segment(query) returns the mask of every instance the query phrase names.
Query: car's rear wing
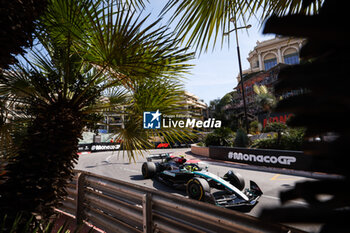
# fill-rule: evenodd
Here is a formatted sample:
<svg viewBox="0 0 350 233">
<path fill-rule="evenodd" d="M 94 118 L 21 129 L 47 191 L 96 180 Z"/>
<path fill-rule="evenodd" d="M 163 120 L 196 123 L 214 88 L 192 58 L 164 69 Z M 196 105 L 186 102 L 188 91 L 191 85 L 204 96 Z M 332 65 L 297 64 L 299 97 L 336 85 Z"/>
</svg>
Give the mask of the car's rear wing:
<svg viewBox="0 0 350 233">
<path fill-rule="evenodd" d="M 173 152 L 170 152 L 168 153 L 152 154 L 148 156 L 146 156 L 146 160 L 149 162 L 150 162 L 154 159 L 162 159 L 162 160 L 169 157 L 172 153 Z"/>
</svg>

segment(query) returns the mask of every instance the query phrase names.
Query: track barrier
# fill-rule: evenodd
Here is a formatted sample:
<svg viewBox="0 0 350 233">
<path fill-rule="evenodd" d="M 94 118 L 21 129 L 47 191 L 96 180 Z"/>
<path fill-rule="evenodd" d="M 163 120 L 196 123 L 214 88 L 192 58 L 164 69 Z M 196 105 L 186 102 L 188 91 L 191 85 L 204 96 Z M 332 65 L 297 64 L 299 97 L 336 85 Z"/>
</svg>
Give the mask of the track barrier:
<svg viewBox="0 0 350 233">
<path fill-rule="evenodd" d="M 222 233 L 227 232 L 280 232 L 298 233 L 302 231 L 278 224 L 273 224 L 242 213 L 223 208 L 210 204 L 194 200 L 141 186 L 83 171 L 75 170 L 75 175 L 73 179 L 66 189 L 68 194 L 60 209 L 75 216 L 78 223 L 85 221 L 107 232 L 142 232 L 146 233 L 155 232 L 218 232 Z"/>
</svg>

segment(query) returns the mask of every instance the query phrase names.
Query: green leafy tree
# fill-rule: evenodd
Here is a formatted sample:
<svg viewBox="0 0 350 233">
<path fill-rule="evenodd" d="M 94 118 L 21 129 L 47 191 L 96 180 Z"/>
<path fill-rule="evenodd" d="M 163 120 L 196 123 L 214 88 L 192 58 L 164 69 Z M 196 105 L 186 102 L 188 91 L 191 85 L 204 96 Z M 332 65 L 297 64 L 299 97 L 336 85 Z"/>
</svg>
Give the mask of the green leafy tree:
<svg viewBox="0 0 350 233">
<path fill-rule="evenodd" d="M 252 121 L 250 124 L 250 132 L 255 133 L 259 133 L 259 122 L 257 121 Z"/>
<path fill-rule="evenodd" d="M 241 128 L 237 130 L 236 135 L 234 142 L 234 145 L 237 147 L 247 147 L 249 144 L 249 139 L 246 132 L 242 129 Z"/>
<path fill-rule="evenodd" d="M 132 7 L 120 3 L 116 4 L 110 1 L 51 0 L 48 6 L 47 12 L 41 20 L 41 30 L 36 35 L 41 50 L 33 48 L 30 59 L 24 57 L 26 64 L 20 64 L 2 73 L 0 77 L 0 95 L 8 101 L 23 105 L 26 113 L 15 117 L 25 123 L 25 133 L 21 142 L 14 149 L 6 167 L 6 177 L 1 175 L 0 200 L 0 216 L 7 215 L 9 219 L 14 218 L 18 212 L 23 212 L 23 219 L 29 218 L 31 214 L 40 214 L 45 220 L 66 194 L 65 187 L 72 175 L 74 164 L 78 160 L 77 151 L 78 142 L 84 127 L 92 123 L 95 115 L 111 109 L 115 112 L 125 111 L 126 117 L 125 127 L 117 132 L 130 159 L 135 158 L 134 150 L 140 150 L 149 147 L 148 138 L 152 135 L 162 135 L 168 140 L 183 139 L 189 137 L 189 131 L 179 129 L 147 131 L 142 128 L 141 118 L 143 111 L 159 109 L 165 113 L 174 112 L 181 108 L 181 87 L 178 83 L 182 73 L 187 72 L 190 66 L 185 64 L 194 55 L 176 47 L 177 41 L 164 27 L 157 27 L 158 21 L 146 26 L 144 23 L 147 18 L 140 18 Z M 102 101 L 104 93 L 110 93 L 106 101 Z M 122 106 L 126 106 L 126 110 L 121 110 Z M 7 153 L 7 148 L 0 151 Z"/>
<path fill-rule="evenodd" d="M 287 125 L 283 123 L 279 122 L 274 122 L 269 124 L 264 128 L 264 132 L 283 132 L 287 129 Z"/>
<path fill-rule="evenodd" d="M 230 128 L 225 127 L 221 127 L 214 130 L 212 133 L 208 134 L 204 140 L 205 145 L 208 146 L 233 146 L 233 140 L 234 134 Z"/>
<path fill-rule="evenodd" d="M 237 116 L 233 113 L 231 113 L 224 108 L 227 106 L 232 105 L 232 93 L 228 93 L 225 95 L 220 99 L 212 100 L 210 103 L 210 108 L 215 110 L 213 112 L 213 117 L 217 119 L 221 120 L 222 124 L 223 127 L 227 127 L 231 129 L 232 130 L 236 130 L 238 125 L 238 120 Z"/>
<path fill-rule="evenodd" d="M 286 131 L 287 127 L 287 125 L 283 123 L 277 122 L 272 122 L 274 123 L 270 123 L 264 128 L 264 132 L 276 132 L 277 134 L 277 145 L 280 145 L 282 134 L 283 133 Z"/>
</svg>

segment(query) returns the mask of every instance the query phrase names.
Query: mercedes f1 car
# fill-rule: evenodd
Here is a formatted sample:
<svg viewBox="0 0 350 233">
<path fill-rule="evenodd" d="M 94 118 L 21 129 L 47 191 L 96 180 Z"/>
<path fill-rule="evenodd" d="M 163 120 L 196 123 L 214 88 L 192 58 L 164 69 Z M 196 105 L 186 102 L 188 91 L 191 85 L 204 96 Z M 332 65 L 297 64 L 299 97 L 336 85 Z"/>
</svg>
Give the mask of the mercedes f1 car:
<svg viewBox="0 0 350 233">
<path fill-rule="evenodd" d="M 142 168 L 142 174 L 145 179 L 150 178 L 155 178 L 164 183 L 175 188 L 185 188 L 188 196 L 193 199 L 210 203 L 223 207 L 252 207 L 256 205 L 258 199 L 263 193 L 256 183 L 254 181 L 250 181 L 250 188 L 245 189 L 245 182 L 242 176 L 237 172 L 230 170 L 222 177 L 216 175 L 208 172 L 208 166 L 204 163 L 198 160 L 187 160 L 182 156 L 173 156 L 168 153 L 153 155 L 147 156 L 147 162 L 143 163 Z M 153 160 L 161 160 L 157 162 L 153 162 Z"/>
</svg>

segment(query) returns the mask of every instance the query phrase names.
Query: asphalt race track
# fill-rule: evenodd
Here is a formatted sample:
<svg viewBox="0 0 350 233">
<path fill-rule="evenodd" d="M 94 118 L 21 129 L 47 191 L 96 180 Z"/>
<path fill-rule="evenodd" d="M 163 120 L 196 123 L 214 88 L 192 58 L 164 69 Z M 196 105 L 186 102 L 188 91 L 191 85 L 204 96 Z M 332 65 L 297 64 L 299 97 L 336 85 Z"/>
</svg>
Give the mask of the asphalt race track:
<svg viewBox="0 0 350 233">
<path fill-rule="evenodd" d="M 150 179 L 144 180 L 141 173 L 141 165 L 147 160 L 139 154 L 135 157 L 136 162 L 132 161 L 130 162 L 126 154 L 115 152 L 102 152 L 80 155 L 78 163 L 74 168 L 77 169 L 86 171 L 112 178 L 134 183 L 178 195 L 186 196 L 185 191 L 179 190 L 175 190 L 157 181 L 154 181 Z M 259 202 L 248 214 L 254 216 L 258 216 L 261 210 L 266 207 L 270 208 L 276 206 L 280 206 L 279 197 L 279 191 L 290 189 L 297 182 L 311 179 L 305 177 L 258 171 L 233 168 L 228 164 L 213 162 L 207 162 L 209 167 L 209 172 L 222 176 L 229 170 L 234 170 L 240 173 L 245 178 L 246 188 L 249 184 L 249 180 L 255 181 L 264 193 Z M 185 154 L 191 149 L 185 148 L 180 149 L 175 149 L 153 150 L 144 153 L 144 155 L 168 152 L 173 152 L 177 154 Z M 317 232 L 320 226 L 316 225 L 294 225 L 291 226 L 310 232 Z M 286 205 L 303 206 L 307 205 L 301 200 L 295 200 Z"/>
</svg>

